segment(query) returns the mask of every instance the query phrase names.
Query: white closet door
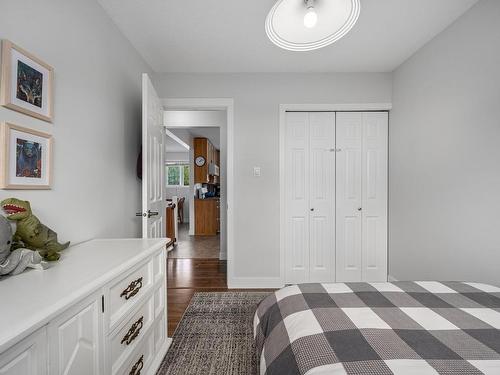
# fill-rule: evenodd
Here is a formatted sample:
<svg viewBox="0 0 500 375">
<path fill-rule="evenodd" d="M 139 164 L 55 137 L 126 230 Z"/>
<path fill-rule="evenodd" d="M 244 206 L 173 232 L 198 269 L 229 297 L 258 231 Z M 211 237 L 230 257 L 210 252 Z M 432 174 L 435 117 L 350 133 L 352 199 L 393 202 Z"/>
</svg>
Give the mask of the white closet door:
<svg viewBox="0 0 500 375">
<path fill-rule="evenodd" d="M 293 283 L 307 282 L 309 278 L 309 185 L 308 181 L 309 167 L 309 126 L 308 113 L 288 112 L 286 124 L 285 147 L 285 221 L 285 257 L 286 283 Z"/>
<path fill-rule="evenodd" d="M 360 281 L 362 277 L 362 261 L 361 256 L 362 222 L 362 184 L 361 180 L 362 170 L 362 164 L 361 160 L 362 148 L 363 114 L 358 112 L 337 112 L 336 117 L 336 143 L 337 151 L 336 156 L 337 160 L 336 169 L 336 281 L 340 282 L 353 281 Z"/>
<path fill-rule="evenodd" d="M 363 114 L 363 139 L 362 162 L 362 229 L 362 281 L 387 281 L 387 191 L 388 169 L 388 112 L 368 112 Z"/>
<path fill-rule="evenodd" d="M 309 170 L 310 212 L 310 238 L 309 242 L 310 254 L 309 258 L 310 268 L 309 282 L 335 282 L 335 154 L 334 150 L 335 144 L 335 112 L 313 112 L 309 114 L 310 136 L 310 166 Z"/>
</svg>

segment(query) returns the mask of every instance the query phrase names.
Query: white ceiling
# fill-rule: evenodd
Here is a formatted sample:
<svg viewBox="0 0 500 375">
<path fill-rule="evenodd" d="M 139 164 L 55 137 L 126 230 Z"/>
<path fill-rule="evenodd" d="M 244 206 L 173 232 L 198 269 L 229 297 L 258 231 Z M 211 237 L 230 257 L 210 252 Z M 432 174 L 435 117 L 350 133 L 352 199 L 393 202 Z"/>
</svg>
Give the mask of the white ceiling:
<svg viewBox="0 0 500 375">
<path fill-rule="evenodd" d="M 198 137 L 207 138 L 216 148 L 220 150 L 220 127 L 186 127 L 184 128 L 166 128 L 171 132 L 185 142 L 188 141 L 188 137 L 185 136 L 188 134 L 193 138 Z M 167 152 L 187 152 L 187 150 L 175 140 L 167 136 L 166 144 L 166 148 Z"/>
<path fill-rule="evenodd" d="M 173 152 L 177 153 L 182 152 L 187 153 L 189 150 L 185 148 L 185 147 L 169 136 L 167 134 L 165 141 L 165 148 L 166 152 Z"/>
<path fill-rule="evenodd" d="M 264 28 L 265 17 L 276 0 L 190 0 L 186 1 L 170 0 L 98 0 L 124 34 L 156 72 L 183 72 L 216 73 L 243 72 L 391 72 L 427 42 L 443 30 L 473 5 L 478 0 L 361 0 L 361 14 L 358 22 L 348 35 L 331 46 L 313 52 L 289 52 L 276 47 L 267 38 Z"/>
<path fill-rule="evenodd" d="M 198 137 L 207 138 L 215 147 L 215 148 L 220 150 L 220 128 L 218 127 L 192 127 L 187 130 L 191 133 L 192 137 Z"/>
</svg>

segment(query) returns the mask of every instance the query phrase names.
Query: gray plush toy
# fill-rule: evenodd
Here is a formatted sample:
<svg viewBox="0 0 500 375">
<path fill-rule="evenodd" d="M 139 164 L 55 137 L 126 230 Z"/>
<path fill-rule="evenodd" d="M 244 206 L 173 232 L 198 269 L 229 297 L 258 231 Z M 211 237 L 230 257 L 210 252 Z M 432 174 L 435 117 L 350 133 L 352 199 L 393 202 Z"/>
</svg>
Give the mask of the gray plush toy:
<svg viewBox="0 0 500 375">
<path fill-rule="evenodd" d="M 19 248 L 13 251 L 11 249 L 13 234 L 11 225 L 4 216 L 0 215 L 0 276 L 5 275 L 16 275 L 22 272 L 27 268 L 33 268 L 46 269 L 46 263 L 42 261 L 42 257 L 38 252 L 23 248 Z"/>
</svg>

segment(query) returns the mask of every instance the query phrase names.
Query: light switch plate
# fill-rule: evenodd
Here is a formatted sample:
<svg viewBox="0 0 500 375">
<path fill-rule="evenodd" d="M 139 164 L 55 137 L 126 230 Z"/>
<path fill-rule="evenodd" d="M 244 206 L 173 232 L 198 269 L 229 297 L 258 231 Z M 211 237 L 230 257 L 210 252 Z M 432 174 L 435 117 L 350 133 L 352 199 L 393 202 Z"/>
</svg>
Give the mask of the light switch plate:
<svg viewBox="0 0 500 375">
<path fill-rule="evenodd" d="M 253 173 L 254 177 L 260 177 L 261 175 L 261 168 L 259 167 L 254 167 L 253 169 Z"/>
</svg>

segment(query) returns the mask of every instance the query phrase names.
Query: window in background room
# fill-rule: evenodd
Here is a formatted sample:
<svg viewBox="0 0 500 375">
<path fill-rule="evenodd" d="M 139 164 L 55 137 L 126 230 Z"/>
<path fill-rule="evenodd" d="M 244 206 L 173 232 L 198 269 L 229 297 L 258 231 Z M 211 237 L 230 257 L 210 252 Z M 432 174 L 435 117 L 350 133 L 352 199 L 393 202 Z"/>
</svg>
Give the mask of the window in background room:
<svg viewBox="0 0 500 375">
<path fill-rule="evenodd" d="M 167 186 L 189 186 L 189 165 L 183 164 L 168 164 L 166 167 Z"/>
<path fill-rule="evenodd" d="M 188 186 L 190 185 L 189 176 L 189 167 L 188 165 L 184 165 L 183 167 L 182 165 L 183 173 L 183 186 Z"/>
</svg>

